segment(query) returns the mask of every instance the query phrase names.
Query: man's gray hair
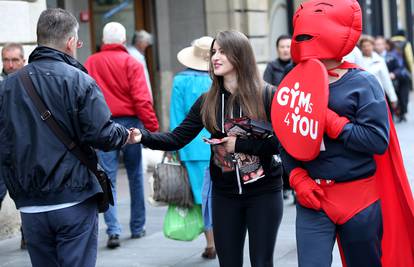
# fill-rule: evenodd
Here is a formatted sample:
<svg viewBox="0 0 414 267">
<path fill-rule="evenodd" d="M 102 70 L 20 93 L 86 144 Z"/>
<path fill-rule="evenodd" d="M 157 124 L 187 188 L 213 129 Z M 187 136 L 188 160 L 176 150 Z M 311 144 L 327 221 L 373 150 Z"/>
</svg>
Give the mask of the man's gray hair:
<svg viewBox="0 0 414 267">
<path fill-rule="evenodd" d="M 7 43 L 3 46 L 1 54 L 3 57 L 3 52 L 9 50 L 16 49 L 20 50 L 20 57 L 23 58 L 24 58 L 24 51 L 23 46 L 19 43 Z"/>
<path fill-rule="evenodd" d="M 153 38 L 151 34 L 144 30 L 139 30 L 141 31 L 136 31 L 133 36 L 132 41 L 132 45 L 135 45 L 140 42 L 146 42 L 150 45 L 154 44 L 153 43 Z"/>
<path fill-rule="evenodd" d="M 50 8 L 42 12 L 39 18 L 37 25 L 37 41 L 38 45 L 51 46 L 55 48 L 63 48 L 68 38 L 72 36 L 76 36 L 79 25 L 75 17 L 69 12 L 65 10 L 58 8 Z"/>
</svg>

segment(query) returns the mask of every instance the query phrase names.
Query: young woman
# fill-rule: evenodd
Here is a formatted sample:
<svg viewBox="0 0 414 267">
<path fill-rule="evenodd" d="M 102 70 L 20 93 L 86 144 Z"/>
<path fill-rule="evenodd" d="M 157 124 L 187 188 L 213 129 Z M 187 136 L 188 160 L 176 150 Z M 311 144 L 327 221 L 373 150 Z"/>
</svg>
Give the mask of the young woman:
<svg viewBox="0 0 414 267">
<path fill-rule="evenodd" d="M 177 150 L 189 143 L 205 127 L 211 134 L 211 139 L 206 140 L 211 146 L 210 172 L 213 183 L 212 203 L 213 207 L 214 238 L 220 266 L 227 267 L 239 267 L 243 265 L 243 251 L 246 232 L 249 231 L 250 259 L 251 265 L 255 267 L 273 266 L 273 255 L 278 228 L 280 224 L 283 210 L 281 170 L 281 166 L 272 156 L 278 153 L 278 140 L 272 135 L 265 138 L 249 138 L 234 131 L 236 127 L 232 127 L 235 118 L 247 118 L 257 121 L 266 121 L 270 112 L 270 104 L 263 89 L 263 85 L 258 73 L 252 48 L 246 36 L 236 31 L 223 31 L 218 33 L 212 45 L 210 56 L 210 72 L 213 83 L 210 90 L 196 101 L 184 121 L 170 133 L 151 133 L 146 130 L 133 130 L 136 140 L 151 149 L 168 150 Z M 243 164 L 253 167 L 255 171 L 247 172 Z"/>
</svg>

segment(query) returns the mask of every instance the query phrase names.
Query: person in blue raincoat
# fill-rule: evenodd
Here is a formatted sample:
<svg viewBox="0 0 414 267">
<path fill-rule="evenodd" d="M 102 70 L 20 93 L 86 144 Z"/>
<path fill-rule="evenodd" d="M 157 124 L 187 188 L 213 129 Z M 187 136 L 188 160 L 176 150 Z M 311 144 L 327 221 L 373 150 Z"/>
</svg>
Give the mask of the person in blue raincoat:
<svg viewBox="0 0 414 267">
<path fill-rule="evenodd" d="M 184 119 L 197 99 L 210 88 L 212 82 L 208 73 L 209 65 L 209 52 L 213 38 L 205 36 L 193 41 L 192 46 L 184 48 L 177 54 L 177 58 L 180 63 L 188 68 L 176 74 L 173 81 L 172 92 L 170 106 L 170 130 L 176 128 Z M 209 165 L 210 155 L 210 147 L 202 141 L 202 138 L 211 135 L 204 128 L 194 140 L 179 151 L 180 160 L 187 169 L 195 203 L 199 205 L 203 203 L 203 215 L 205 227 L 205 234 L 207 245 L 202 255 L 203 258 L 212 259 L 216 258 L 211 218 L 211 202 L 209 198 L 211 185 L 210 175 L 206 171 Z M 204 196 L 202 200 L 202 190 Z"/>
</svg>

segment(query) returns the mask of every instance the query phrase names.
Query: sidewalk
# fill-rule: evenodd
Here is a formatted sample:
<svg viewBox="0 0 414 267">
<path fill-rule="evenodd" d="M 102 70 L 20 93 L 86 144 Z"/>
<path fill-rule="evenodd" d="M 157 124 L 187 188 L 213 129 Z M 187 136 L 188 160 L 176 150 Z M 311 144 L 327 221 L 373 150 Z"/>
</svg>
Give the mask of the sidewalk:
<svg viewBox="0 0 414 267">
<path fill-rule="evenodd" d="M 153 207 L 147 203 L 147 221 L 146 225 L 147 235 L 141 239 L 135 240 L 130 239 L 128 223 L 129 217 L 129 192 L 125 170 L 121 169 L 119 173 L 118 183 L 119 191 L 119 213 L 120 220 L 123 224 L 123 233 L 121 237 L 121 247 L 115 250 L 107 250 L 106 245 L 106 235 L 102 216 L 100 216 L 100 223 L 99 246 L 97 267 L 110 267 L 114 266 L 123 267 L 218 267 L 218 260 L 203 260 L 200 255 L 204 249 L 205 243 L 203 235 L 191 242 L 180 242 L 167 239 L 163 236 L 162 229 L 163 218 L 166 212 L 166 207 Z M 283 219 L 279 231 L 275 252 L 275 266 L 292 267 L 297 267 L 295 239 L 295 209 L 292 203 L 292 198 L 285 202 Z M 407 172 L 409 177 L 412 189 L 414 188 L 414 96 L 412 93 L 409 111 L 408 122 L 396 125 Z M 13 238 L 0 241 L 0 267 L 31 267 L 27 252 L 19 249 L 20 240 L 18 236 Z M 244 255 L 244 266 L 250 266 L 248 252 L 248 243 L 246 240 L 246 247 Z M 341 267 L 339 256 L 335 248 L 333 267 Z"/>
</svg>

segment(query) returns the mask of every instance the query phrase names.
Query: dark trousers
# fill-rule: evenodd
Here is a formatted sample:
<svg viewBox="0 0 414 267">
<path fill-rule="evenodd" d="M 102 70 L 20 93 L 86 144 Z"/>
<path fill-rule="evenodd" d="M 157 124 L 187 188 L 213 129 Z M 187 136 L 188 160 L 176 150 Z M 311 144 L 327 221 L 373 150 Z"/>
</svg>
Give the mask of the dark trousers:
<svg viewBox="0 0 414 267">
<path fill-rule="evenodd" d="M 396 91 L 398 99 L 398 103 L 401 115 L 405 115 L 407 113 L 407 109 L 409 100 L 409 92 L 412 86 L 411 85 L 411 81 L 409 80 L 404 80 L 402 81 L 401 81 Z"/>
<path fill-rule="evenodd" d="M 335 225 L 327 216 L 323 211 L 317 211 L 303 207 L 297 204 L 296 232 L 299 267 L 330 267 L 332 262 L 332 252 L 337 234 L 345 257 L 347 267 L 380 267 L 382 230 L 382 219 L 380 202 L 377 201 L 351 218 L 349 221 L 342 225 Z"/>
<path fill-rule="evenodd" d="M 37 267 L 92 267 L 96 265 L 97 247 L 98 225 L 98 216 L 96 200 L 92 198 L 77 205 L 62 209 L 48 212 L 36 213 L 21 213 L 23 230 L 24 231 L 32 266 Z"/>
<path fill-rule="evenodd" d="M 212 205 L 215 245 L 221 267 L 241 267 L 243 264 L 243 250 L 247 230 L 249 234 L 250 261 L 252 267 L 273 267 L 273 256 L 278 229 L 281 221 L 283 210 L 283 201 L 281 191 L 274 192 L 251 196 L 225 196 L 214 193 L 213 188 Z"/>
<path fill-rule="evenodd" d="M 4 182 L 2 177 L 0 177 L 0 208 L 1 210 L 2 201 L 3 201 L 5 196 L 7 192 L 7 189 Z"/>
</svg>

